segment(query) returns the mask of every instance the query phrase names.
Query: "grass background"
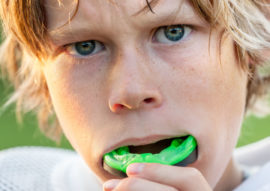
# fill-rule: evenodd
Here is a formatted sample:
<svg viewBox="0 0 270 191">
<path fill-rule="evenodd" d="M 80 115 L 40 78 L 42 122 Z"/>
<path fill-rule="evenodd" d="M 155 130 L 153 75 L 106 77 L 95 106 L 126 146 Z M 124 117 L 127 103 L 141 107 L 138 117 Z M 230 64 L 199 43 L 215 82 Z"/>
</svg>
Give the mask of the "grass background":
<svg viewBox="0 0 270 191">
<path fill-rule="evenodd" d="M 12 106 L 5 111 L 0 113 L 0 150 L 12 147 L 21 146 L 27 146 L 31 145 L 40 146 L 44 146 L 59 147 L 63 148 L 72 149 L 69 143 L 64 137 L 59 145 L 45 137 L 38 129 L 37 122 L 34 116 L 30 113 L 24 116 L 23 123 L 19 124 L 16 120 L 15 113 L 15 108 L 16 107 Z M 269 136 L 270 136 L 270 116 L 262 118 L 256 118 L 255 116 L 251 116 L 246 118 L 243 124 L 242 133 L 237 146 L 242 146 Z M 4 87 L 3 83 L 4 82 L 0 81 L 0 104 L 2 105 L 8 97 L 10 90 L 8 90 L 7 86 Z"/>
<path fill-rule="evenodd" d="M 51 140 L 45 137 L 39 130 L 35 116 L 33 114 L 29 113 L 23 116 L 23 123 L 18 123 L 16 119 L 15 112 L 15 107 L 14 105 L 7 109 L 8 110 L 3 110 L 1 107 L 5 102 L 8 98 L 8 96 L 11 92 L 11 88 L 9 87 L 0 80 L 0 150 L 6 149 L 11 147 L 22 146 L 44 146 L 59 147 L 63 148 L 72 149 L 72 148 L 66 139 L 63 137 L 60 144 L 57 144 Z"/>
</svg>

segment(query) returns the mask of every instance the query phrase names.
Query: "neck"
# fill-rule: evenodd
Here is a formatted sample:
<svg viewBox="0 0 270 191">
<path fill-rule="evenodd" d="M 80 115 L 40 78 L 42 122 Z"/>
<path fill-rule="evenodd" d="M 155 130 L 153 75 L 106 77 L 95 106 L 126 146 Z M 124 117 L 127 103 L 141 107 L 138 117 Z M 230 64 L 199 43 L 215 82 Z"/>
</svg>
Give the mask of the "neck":
<svg viewBox="0 0 270 191">
<path fill-rule="evenodd" d="M 214 191 L 231 191 L 239 185 L 240 185 L 243 179 L 243 174 L 240 168 L 233 159 L 231 159 L 222 177 L 215 188 Z"/>
</svg>

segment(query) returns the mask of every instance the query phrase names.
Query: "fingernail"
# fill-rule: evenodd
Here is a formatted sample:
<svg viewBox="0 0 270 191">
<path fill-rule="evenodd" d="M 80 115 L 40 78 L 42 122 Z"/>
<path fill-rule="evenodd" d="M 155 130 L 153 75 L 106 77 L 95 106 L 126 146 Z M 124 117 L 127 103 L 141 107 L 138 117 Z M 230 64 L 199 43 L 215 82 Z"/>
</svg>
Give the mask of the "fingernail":
<svg viewBox="0 0 270 191">
<path fill-rule="evenodd" d="M 135 163 L 130 165 L 129 165 L 127 169 L 127 173 L 130 174 L 139 174 L 143 169 L 145 165 L 142 163 Z"/>
<path fill-rule="evenodd" d="M 106 182 L 103 184 L 103 186 L 104 190 L 107 191 L 111 191 L 119 184 L 120 180 L 110 180 Z"/>
</svg>

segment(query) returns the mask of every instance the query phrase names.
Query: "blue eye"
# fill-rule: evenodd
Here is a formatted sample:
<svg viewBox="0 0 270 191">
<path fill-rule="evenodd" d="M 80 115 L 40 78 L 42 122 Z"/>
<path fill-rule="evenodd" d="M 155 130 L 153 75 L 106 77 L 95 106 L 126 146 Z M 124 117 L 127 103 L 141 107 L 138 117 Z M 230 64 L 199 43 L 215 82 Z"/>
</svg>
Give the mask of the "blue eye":
<svg viewBox="0 0 270 191">
<path fill-rule="evenodd" d="M 71 54 L 77 56 L 89 56 L 99 52 L 100 51 L 104 48 L 104 45 L 101 43 L 97 41 L 93 40 L 89 40 L 89 41 L 78 42 L 67 46 L 67 51 Z"/>
<path fill-rule="evenodd" d="M 93 41 L 88 41 L 86 42 L 80 42 L 75 44 L 75 50 L 81 55 L 86 55 L 91 54 L 94 50 L 96 46 L 95 42 Z"/>
<path fill-rule="evenodd" d="M 189 35 L 192 29 L 190 27 L 183 25 L 175 25 L 171 26 L 167 26 L 158 28 L 155 34 L 155 37 L 154 37 L 157 42 L 168 44 L 172 44 L 179 41 L 184 39 L 185 37 Z"/>
</svg>

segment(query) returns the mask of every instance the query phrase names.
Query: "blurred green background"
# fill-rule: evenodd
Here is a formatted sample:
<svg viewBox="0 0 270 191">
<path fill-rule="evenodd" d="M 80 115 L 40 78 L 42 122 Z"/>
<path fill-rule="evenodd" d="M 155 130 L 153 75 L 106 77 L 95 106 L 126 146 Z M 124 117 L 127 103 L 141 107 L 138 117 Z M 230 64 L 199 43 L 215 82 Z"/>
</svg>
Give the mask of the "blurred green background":
<svg viewBox="0 0 270 191">
<path fill-rule="evenodd" d="M 0 150 L 12 147 L 21 146 L 31 146 L 29 145 L 42 146 L 61 147 L 63 148 L 72 149 L 72 148 L 66 139 L 63 137 L 60 144 L 57 144 L 53 141 L 47 138 L 40 132 L 38 128 L 37 121 L 34 115 L 30 113 L 23 116 L 23 123 L 18 123 L 16 119 L 15 112 L 15 107 L 14 105 L 5 110 L 4 111 L 1 107 L 8 98 L 12 88 L 4 83 L 0 79 Z"/>
</svg>

